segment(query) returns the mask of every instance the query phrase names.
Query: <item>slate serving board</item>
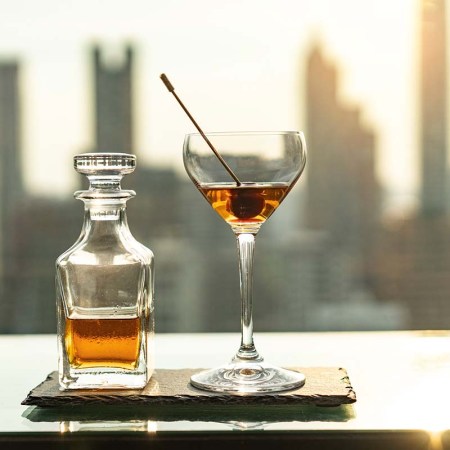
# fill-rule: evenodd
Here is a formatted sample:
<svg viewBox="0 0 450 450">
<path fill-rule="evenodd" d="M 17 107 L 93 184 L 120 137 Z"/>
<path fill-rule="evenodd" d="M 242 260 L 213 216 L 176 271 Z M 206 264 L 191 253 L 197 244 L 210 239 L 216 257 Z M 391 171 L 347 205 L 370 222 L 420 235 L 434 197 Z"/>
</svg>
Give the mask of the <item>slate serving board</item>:
<svg viewBox="0 0 450 450">
<path fill-rule="evenodd" d="M 146 387 L 141 390 L 60 390 L 56 371 L 49 374 L 47 379 L 33 389 L 22 403 L 24 405 L 33 405 L 43 407 L 53 407 L 87 405 L 154 405 L 158 404 L 163 405 L 243 405 L 247 404 L 294 405 L 337 406 L 356 402 L 356 396 L 345 369 L 333 367 L 314 367 L 312 368 L 292 368 L 301 372 L 307 377 L 304 386 L 295 390 L 280 393 L 241 395 L 211 393 L 194 388 L 189 384 L 190 376 L 203 369 L 180 369 L 176 370 L 164 369 L 156 370 Z"/>
</svg>

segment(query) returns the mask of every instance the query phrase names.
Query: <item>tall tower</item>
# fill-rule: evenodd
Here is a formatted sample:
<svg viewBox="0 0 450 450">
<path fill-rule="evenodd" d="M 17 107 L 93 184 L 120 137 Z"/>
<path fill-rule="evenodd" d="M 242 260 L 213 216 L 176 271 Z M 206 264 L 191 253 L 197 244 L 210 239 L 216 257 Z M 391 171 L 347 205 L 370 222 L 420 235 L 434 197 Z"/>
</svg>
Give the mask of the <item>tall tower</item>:
<svg viewBox="0 0 450 450">
<path fill-rule="evenodd" d="M 0 156 L 1 160 L 0 169 L 0 274 L 5 275 L 5 260 L 13 255 L 12 247 L 14 243 L 12 237 L 13 221 L 23 194 L 23 188 L 21 168 L 21 126 L 19 80 L 19 66 L 17 62 L 0 62 Z"/>
<path fill-rule="evenodd" d="M 331 235 L 333 243 L 351 250 L 364 253 L 372 238 L 374 228 L 379 212 L 379 189 L 375 174 L 375 134 L 361 123 L 359 108 L 343 103 L 338 97 L 338 72 L 335 65 L 325 59 L 319 45 L 313 45 L 307 63 L 306 86 L 306 114 L 307 118 L 306 135 L 309 150 L 307 174 L 308 179 L 306 219 L 310 228 L 326 231 Z"/>
<path fill-rule="evenodd" d="M 319 46 L 315 44 L 311 49 L 307 61 L 306 86 L 306 141 L 309 149 L 307 167 L 308 184 L 307 191 L 307 212 L 306 217 L 310 228 L 317 229 L 329 228 L 330 222 L 334 216 L 331 210 L 333 202 L 329 194 L 332 181 L 329 177 L 335 177 L 336 171 L 332 169 L 337 167 L 336 152 L 330 150 L 334 143 L 328 140 L 336 134 L 336 123 L 334 119 L 336 115 L 337 97 L 336 91 L 337 81 L 336 68 L 325 59 Z"/>
<path fill-rule="evenodd" d="M 420 68 L 421 134 L 422 182 L 422 215 L 427 216 L 445 215 L 447 208 L 447 189 L 446 185 L 447 167 L 446 107 L 447 103 L 446 62 L 445 0 L 422 0 L 421 35 L 421 55 Z"/>
<path fill-rule="evenodd" d="M 99 47 L 94 47 L 92 53 L 94 68 L 95 119 L 95 151 L 102 152 L 120 152 L 133 153 L 133 125 L 132 114 L 133 108 L 132 87 L 133 65 L 133 51 L 131 47 L 126 46 L 124 62 L 120 64 L 109 64 L 103 58 Z"/>
</svg>

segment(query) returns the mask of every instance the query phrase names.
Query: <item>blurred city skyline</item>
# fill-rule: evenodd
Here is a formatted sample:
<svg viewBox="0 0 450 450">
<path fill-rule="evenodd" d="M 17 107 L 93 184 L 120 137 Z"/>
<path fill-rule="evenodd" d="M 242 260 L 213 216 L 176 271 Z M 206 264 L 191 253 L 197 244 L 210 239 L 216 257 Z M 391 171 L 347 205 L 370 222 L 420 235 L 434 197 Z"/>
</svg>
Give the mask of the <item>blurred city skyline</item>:
<svg viewBox="0 0 450 450">
<path fill-rule="evenodd" d="M 349 70 L 340 57 L 324 45 L 328 40 L 312 35 L 300 57 L 305 70 L 272 64 L 263 78 L 247 79 L 253 86 L 244 93 L 240 84 L 257 65 L 235 77 L 243 54 L 239 54 L 230 71 L 210 72 L 213 79 L 198 88 L 196 98 L 184 87 L 195 79 L 185 76 L 181 83 L 167 70 L 178 91 L 207 131 L 211 129 L 207 123 L 222 117 L 223 122 L 250 117 L 257 123 L 272 115 L 279 122 L 299 119 L 295 111 L 303 110 L 304 129 L 309 146 L 307 177 L 302 178 L 283 206 L 264 228 L 267 237 L 260 240 L 255 289 L 258 300 L 258 322 L 264 330 L 373 329 L 441 329 L 447 327 L 448 307 L 450 244 L 447 233 L 450 218 L 447 131 L 447 27 L 446 0 L 422 0 L 417 12 L 418 32 L 417 61 L 402 87 L 382 80 L 371 81 L 374 89 L 411 89 L 409 116 L 398 114 L 398 95 L 388 100 L 381 95 L 383 126 L 372 116 L 376 103 L 370 103 L 362 91 L 360 99 L 353 99 L 345 91 Z M 86 63 L 89 82 L 83 86 L 92 112 L 82 117 L 91 125 L 81 135 L 87 141 L 81 151 L 125 151 L 137 153 L 140 163 L 129 185 L 139 193 L 129 212 L 136 238 L 154 250 L 158 261 L 158 323 L 161 331 L 235 331 L 238 311 L 228 307 L 238 299 L 235 250 L 224 223 L 209 210 L 181 168 L 181 140 L 193 127 L 159 80 L 159 70 L 151 94 L 160 101 L 144 103 L 142 51 L 133 41 L 122 41 L 112 65 L 108 45 L 92 43 Z M 30 136 L 22 126 L 23 112 L 26 122 L 29 93 L 23 82 L 24 65 L 20 62 L 0 63 L 0 146 L 2 150 L 1 203 L 1 299 L 21 298 L 19 303 L 4 301 L 0 304 L 4 320 L 0 328 L 6 332 L 50 332 L 54 329 L 53 280 L 54 259 L 68 246 L 68 236 L 75 238 L 81 226 L 81 205 L 76 206 L 68 193 L 73 153 L 56 156 L 50 150 L 39 155 L 39 166 L 32 169 L 43 178 L 53 196 L 43 195 L 44 189 L 24 189 L 22 181 L 22 156 L 29 165 L 31 158 L 22 145 Z M 390 207 L 398 215 L 386 218 L 386 178 L 379 155 L 400 157 L 403 150 L 420 168 L 420 192 L 416 192 L 418 210 L 412 212 Z M 144 122 L 137 109 L 155 103 L 161 112 L 157 122 L 150 121 L 160 152 L 147 152 L 135 131 Z M 56 139 L 69 138 L 71 108 L 56 110 L 47 102 L 48 115 L 62 121 L 53 123 L 54 130 L 45 134 Z M 289 92 L 292 109 L 278 107 L 264 96 L 247 108 L 243 99 L 263 92 L 278 98 Z M 399 152 L 387 145 L 390 127 L 414 114 L 418 124 L 395 128 Z M 398 187 L 415 173 L 408 165 L 391 166 Z M 282 76 L 297 75 L 299 93 L 296 97 L 290 84 L 272 90 Z M 240 86 L 240 94 L 210 87 L 220 79 L 224 86 Z M 385 71 L 393 81 L 403 63 L 372 74 L 375 78 Z M 226 109 L 214 108 L 204 123 L 200 110 L 210 105 L 229 105 Z M 163 168 L 160 153 L 165 151 L 171 167 Z M 220 291 L 220 304 L 210 309 L 210 300 L 216 297 Z M 54 72 L 60 83 L 68 83 L 61 72 Z M 389 61 L 381 54 L 371 64 Z M 58 158 L 68 160 L 63 169 L 58 168 Z M 51 91 L 54 98 L 59 93 L 57 84 Z M 205 67 L 214 64 L 214 58 L 205 60 Z M 360 39 L 357 44 L 366 48 L 367 41 Z M 62 92 L 59 101 L 66 102 L 67 96 Z M 405 138 L 416 144 L 404 146 Z M 48 120 L 47 113 L 38 118 Z"/>
<path fill-rule="evenodd" d="M 346 102 L 359 104 L 364 112 L 363 120 L 373 127 L 377 135 L 377 174 L 383 186 L 391 191 L 413 194 L 418 186 L 417 129 L 416 125 L 418 80 L 416 67 L 418 50 L 417 37 L 419 2 L 414 0 L 368 2 L 319 0 L 314 2 L 262 1 L 232 2 L 216 7 L 202 0 L 187 3 L 176 0 L 150 6 L 139 0 L 134 0 L 123 6 L 112 1 L 106 8 L 82 1 L 72 5 L 45 0 L 36 4 L 18 1 L 5 7 L 0 22 L 5 37 L 0 44 L 0 60 L 17 59 L 21 66 L 24 165 L 26 189 L 41 194 L 55 194 L 65 198 L 77 183 L 70 167 L 73 154 L 91 150 L 93 146 L 91 80 L 88 49 L 96 41 L 107 51 L 121 55 L 125 43 L 131 43 L 136 49 L 135 89 L 136 149 L 143 163 L 181 168 L 181 150 L 184 134 L 195 130 L 159 81 L 159 74 L 166 71 L 180 95 L 206 130 L 247 129 L 302 129 L 304 125 L 304 88 L 305 54 L 314 42 L 320 41 L 330 59 L 338 62 L 340 91 Z"/>
</svg>

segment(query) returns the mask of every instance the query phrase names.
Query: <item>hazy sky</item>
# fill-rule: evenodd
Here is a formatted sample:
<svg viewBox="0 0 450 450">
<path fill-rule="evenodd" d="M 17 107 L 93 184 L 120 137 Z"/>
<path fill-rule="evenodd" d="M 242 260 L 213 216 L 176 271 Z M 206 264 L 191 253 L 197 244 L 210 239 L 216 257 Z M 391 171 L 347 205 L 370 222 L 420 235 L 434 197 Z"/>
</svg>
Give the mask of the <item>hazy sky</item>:
<svg viewBox="0 0 450 450">
<path fill-rule="evenodd" d="M 165 165 L 181 166 L 181 151 L 184 134 L 195 130 L 159 79 L 160 72 L 167 73 L 179 94 L 205 129 L 210 131 L 256 129 L 303 129 L 303 86 L 304 60 L 313 39 L 321 39 L 329 58 L 337 62 L 341 69 L 341 92 L 346 101 L 362 105 L 365 122 L 377 130 L 379 152 L 378 171 L 380 179 L 392 188 L 410 191 L 416 186 L 417 46 L 418 0 L 187 0 L 70 1 L 64 0 L 0 0 L 0 59 L 18 58 L 23 65 L 22 75 L 26 177 L 28 187 L 41 192 L 58 191 L 65 196 L 73 187 L 72 155 L 91 149 L 93 137 L 91 126 L 91 96 L 89 46 L 95 41 L 117 50 L 126 40 L 136 45 L 136 150 L 142 161 Z M 48 163 L 50 158 L 54 169 L 50 170 Z"/>
</svg>

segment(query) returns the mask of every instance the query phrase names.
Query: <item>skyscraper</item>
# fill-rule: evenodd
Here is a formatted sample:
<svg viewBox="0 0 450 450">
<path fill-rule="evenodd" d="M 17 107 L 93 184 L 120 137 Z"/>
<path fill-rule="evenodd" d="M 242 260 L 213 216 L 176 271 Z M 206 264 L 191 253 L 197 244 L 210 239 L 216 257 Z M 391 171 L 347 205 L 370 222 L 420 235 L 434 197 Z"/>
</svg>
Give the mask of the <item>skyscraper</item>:
<svg viewBox="0 0 450 450">
<path fill-rule="evenodd" d="M 447 210 L 447 138 L 446 134 L 447 122 L 447 116 L 446 112 L 447 104 L 446 55 L 446 27 L 445 0 L 422 0 L 421 28 L 420 97 L 421 106 L 420 110 L 422 173 L 422 212 L 424 216 L 437 215 L 444 215 Z"/>
<path fill-rule="evenodd" d="M 283 271 L 291 286 L 295 286 L 296 278 L 302 279 L 297 301 L 293 301 L 286 307 L 293 317 L 295 309 L 299 310 L 299 302 L 303 302 L 303 310 L 300 315 L 307 318 L 302 326 L 314 329 L 383 329 L 399 326 L 403 319 L 400 308 L 382 304 L 373 297 L 371 290 L 371 263 L 374 244 L 378 229 L 380 210 L 380 191 L 375 172 L 376 144 L 375 133 L 363 122 L 360 108 L 343 101 L 339 96 L 339 72 L 336 64 L 325 57 L 321 47 L 316 44 L 311 47 L 307 61 L 306 86 L 306 139 L 308 143 L 307 190 L 305 219 L 310 230 L 304 237 L 305 242 L 288 243 L 292 251 L 286 251 L 284 259 L 289 261 Z M 302 248 L 310 252 L 303 259 L 296 256 Z M 295 299 L 295 294 L 288 292 L 284 295 Z"/>
<path fill-rule="evenodd" d="M 18 204 L 22 198 L 23 188 L 21 166 L 21 125 L 20 102 L 19 73 L 19 66 L 17 62 L 2 62 L 0 66 L 0 154 L 1 158 L 0 171 L 0 274 L 5 274 L 5 260 L 12 256 L 12 250 L 14 233 L 12 233 L 14 216 L 18 210 Z"/>
<path fill-rule="evenodd" d="M 306 137 L 309 149 L 307 174 L 308 179 L 306 219 L 310 228 L 330 232 L 334 244 L 360 254 L 364 254 L 371 239 L 374 227 L 379 215 L 379 189 L 375 173 L 375 137 L 372 131 L 363 125 L 359 108 L 346 104 L 338 98 L 338 72 L 336 66 L 325 58 L 319 45 L 314 45 L 310 51 L 307 63 L 306 90 L 306 108 L 307 116 Z"/>
<path fill-rule="evenodd" d="M 419 110 L 421 167 L 422 171 L 422 189 L 421 208 L 417 215 L 410 217 L 406 220 L 393 220 L 389 228 L 385 229 L 382 238 L 377 246 L 377 254 L 374 259 L 377 272 L 375 286 L 377 296 L 382 299 L 393 300 L 406 306 L 410 315 L 408 328 L 419 329 L 447 329 L 450 322 L 450 305 L 448 298 L 450 287 L 450 239 L 448 231 L 450 224 L 447 204 L 448 200 L 447 141 L 446 131 L 447 125 L 446 23 L 445 0 L 421 0 L 420 5 L 420 61 L 418 68 L 420 81 L 419 92 L 420 106 Z"/>
<path fill-rule="evenodd" d="M 92 51 L 94 71 L 95 123 L 95 151 L 102 152 L 118 152 L 133 153 L 133 98 L 132 94 L 133 62 L 133 50 L 129 45 L 125 48 L 124 63 L 106 61 L 97 45 Z"/>
</svg>

